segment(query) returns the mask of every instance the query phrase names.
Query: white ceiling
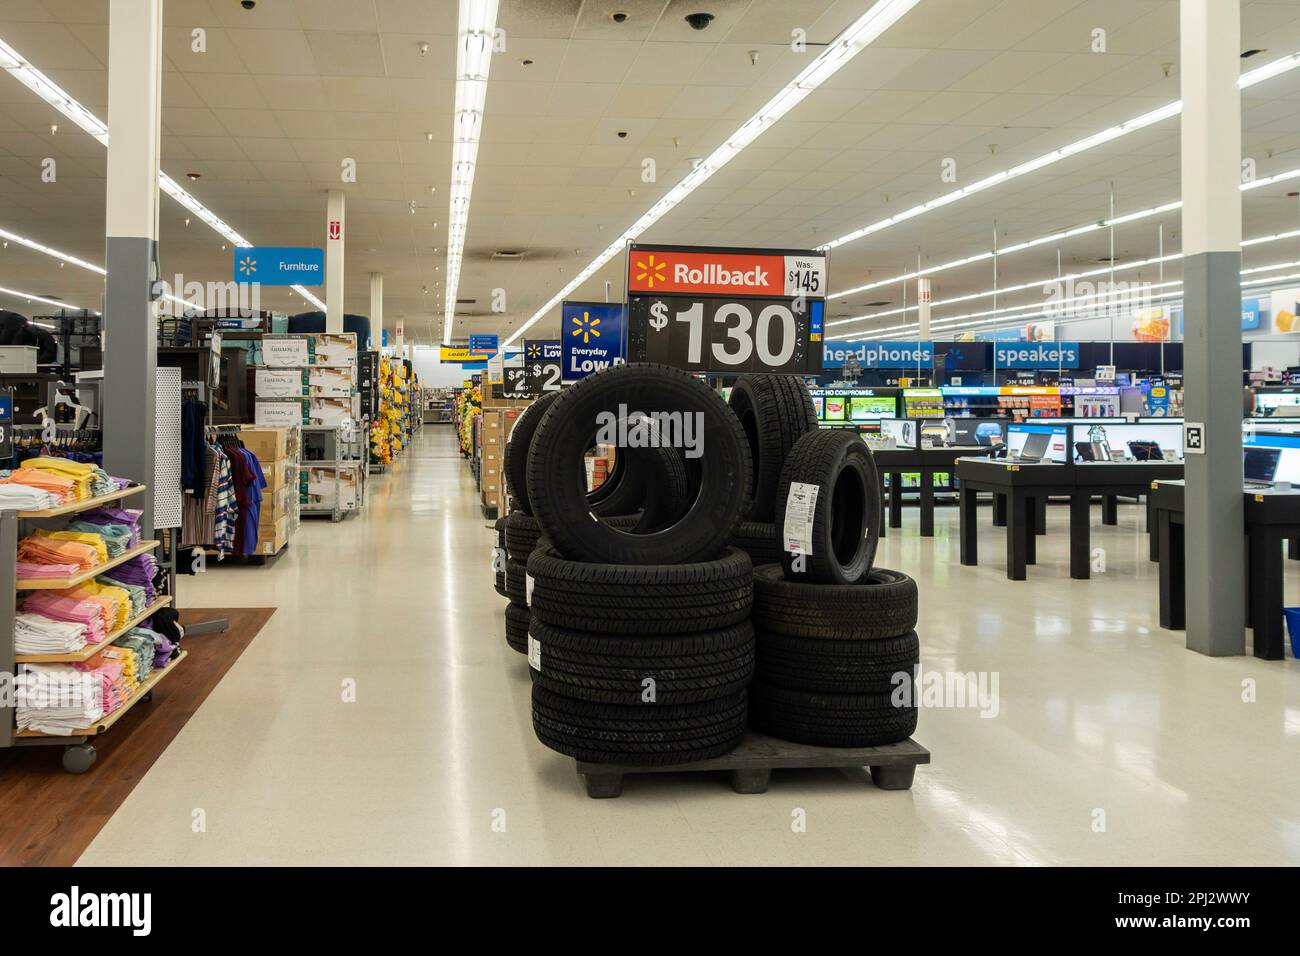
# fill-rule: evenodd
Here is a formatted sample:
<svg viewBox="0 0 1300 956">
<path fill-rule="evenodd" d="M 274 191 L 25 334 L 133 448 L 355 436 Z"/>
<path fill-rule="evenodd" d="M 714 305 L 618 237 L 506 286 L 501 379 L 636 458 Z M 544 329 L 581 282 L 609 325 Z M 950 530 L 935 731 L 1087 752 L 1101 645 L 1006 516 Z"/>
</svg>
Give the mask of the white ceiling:
<svg viewBox="0 0 1300 956">
<path fill-rule="evenodd" d="M 163 168 L 242 234 L 259 244 L 322 245 L 326 188 L 340 187 L 340 162 L 356 159 L 359 182 L 348 186 L 347 309 L 369 312 L 368 273 L 385 273 L 385 316 L 425 343 L 438 337 L 455 61 L 456 0 L 262 0 L 249 12 L 235 0 L 166 0 Z M 459 295 L 476 301 L 457 320 L 456 332 L 514 330 L 747 117 L 870 4 L 868 0 L 500 0 L 507 49 L 493 63 Z M 1178 0 L 921 0 L 912 12 L 647 233 L 645 241 L 807 248 L 943 193 L 941 162 L 956 159 L 959 186 L 1178 98 Z M 1112 184 L 1119 213 L 1179 197 L 1178 123 L 1175 119 L 834 251 L 831 287 L 857 285 L 916 266 L 971 254 L 991 246 L 994 227 L 1003 245 L 1106 216 Z M 0 226 L 97 263 L 102 259 L 106 151 L 10 77 L 0 75 Z M 102 118 L 107 118 L 107 0 L 0 0 L 0 36 Z M 1244 93 L 1245 150 L 1263 175 L 1300 166 L 1299 70 Z M 161 237 L 162 270 L 202 281 L 228 278 L 231 262 L 217 235 L 164 198 Z M 0 285 L 99 307 L 103 279 L 13 245 L 0 253 Z M 1243 0 L 1243 48 L 1266 48 L 1248 67 L 1300 49 L 1300 4 L 1293 0 Z M 1247 237 L 1296 227 L 1300 209 L 1284 184 L 1251 193 L 1245 200 Z M 1151 257 L 1163 221 L 1167 252 L 1178 249 L 1177 213 L 1117 230 L 1119 260 Z M 1054 273 L 1057 249 L 1045 247 L 1002 260 L 998 282 L 1010 284 Z M 936 299 L 993 286 L 990 265 L 943 274 L 934 281 Z M 1066 268 L 1107 255 L 1109 238 L 1103 234 L 1069 241 L 1059 250 Z M 623 262 L 616 258 L 576 296 L 621 298 Z M 832 315 L 862 315 L 865 301 L 903 300 L 895 286 L 834 302 Z M 1295 246 L 1250 250 L 1246 265 L 1297 258 Z M 263 295 L 264 307 L 298 311 L 303 303 L 277 291 Z M 709 29 L 694 32 L 683 18 L 700 10 L 716 14 Z M 789 50 L 794 27 L 806 29 L 810 54 Z M 1095 27 L 1107 30 L 1108 53 L 1088 52 Z M 58 182 L 41 183 L 40 162 L 57 159 Z M 190 52 L 193 28 L 207 30 L 207 53 Z M 506 290 L 506 314 L 488 311 L 494 288 Z M 657 162 L 658 182 L 640 181 L 645 157 Z M 0 295 L 0 305 L 29 313 L 46 311 Z M 494 250 L 523 251 L 523 261 L 492 261 Z M 529 334 L 554 333 L 559 316 L 539 322 Z M 631 14 L 623 25 L 608 18 L 615 8 Z"/>
</svg>

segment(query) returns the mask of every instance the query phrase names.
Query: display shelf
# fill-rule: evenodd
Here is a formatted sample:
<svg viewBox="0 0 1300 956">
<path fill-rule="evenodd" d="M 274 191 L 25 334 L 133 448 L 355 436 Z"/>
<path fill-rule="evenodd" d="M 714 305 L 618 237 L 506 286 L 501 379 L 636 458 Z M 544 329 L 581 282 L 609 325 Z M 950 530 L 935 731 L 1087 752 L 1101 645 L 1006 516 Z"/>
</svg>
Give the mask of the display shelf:
<svg viewBox="0 0 1300 956">
<path fill-rule="evenodd" d="M 147 540 L 107 562 L 65 578 L 17 579 L 15 583 L 18 590 L 61 590 L 77 586 L 133 558 L 150 551 L 159 546 L 159 540 Z"/>
<path fill-rule="evenodd" d="M 96 656 L 117 639 L 123 636 L 142 622 L 172 603 L 172 596 L 167 595 L 157 599 L 122 627 L 112 632 L 103 642 L 87 646 L 80 651 L 58 654 L 16 654 L 14 658 L 16 663 L 67 663 L 84 662 Z"/>
<path fill-rule="evenodd" d="M 57 741 L 66 738 L 72 739 L 98 736 L 110 728 L 137 703 L 145 697 L 186 658 L 188 652 L 182 651 L 180 655 L 168 663 L 164 668 L 155 670 L 120 707 L 88 727 L 75 730 L 67 735 L 56 735 L 33 730 L 15 730 L 13 734 L 14 738 L 45 738 Z"/>
<path fill-rule="evenodd" d="M 22 519 L 36 519 L 57 517 L 87 510 L 143 492 L 146 486 L 136 485 L 109 494 L 71 503 L 50 509 L 27 511 L 18 511 L 17 516 Z"/>
</svg>

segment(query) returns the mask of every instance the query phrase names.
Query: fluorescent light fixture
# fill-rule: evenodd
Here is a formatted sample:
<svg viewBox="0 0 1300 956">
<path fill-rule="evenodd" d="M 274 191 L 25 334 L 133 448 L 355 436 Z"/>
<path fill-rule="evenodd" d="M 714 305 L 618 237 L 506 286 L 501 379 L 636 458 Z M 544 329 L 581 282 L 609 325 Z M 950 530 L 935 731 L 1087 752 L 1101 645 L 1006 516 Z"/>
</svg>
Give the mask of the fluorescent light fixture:
<svg viewBox="0 0 1300 956">
<path fill-rule="evenodd" d="M 4 229 L 0 227 L 0 238 L 16 243 L 46 255 L 77 266 L 100 275 L 106 275 L 106 270 L 94 264 Z"/>
<path fill-rule="evenodd" d="M 88 311 L 95 315 L 102 314 L 95 310 L 86 310 L 74 304 L 64 301 L 54 300 L 30 293 L 4 287 L 0 287 L 0 293 L 22 298 L 31 301 L 41 302 L 62 309 L 82 311 Z"/>
<path fill-rule="evenodd" d="M 805 98 L 915 6 L 920 0 L 880 0 L 818 54 L 816 58 L 672 188 L 503 342 L 503 346 L 513 342 L 633 241 L 648 229 Z"/>
<path fill-rule="evenodd" d="M 844 235 L 820 247 L 829 250 L 888 228 L 1018 177 L 1037 170 L 1181 114 L 1184 105 L 1180 99 L 1136 117 L 966 186 Z M 1240 75 L 1237 88 L 1244 89 L 1300 67 L 1300 51 Z"/>
<path fill-rule="evenodd" d="M 498 4 L 497 0 L 459 0 L 457 67 L 453 122 L 453 137 L 446 262 L 445 314 L 443 344 L 449 344 L 452 338 L 459 281 L 479 144 L 481 136 L 491 62 Z"/>
</svg>

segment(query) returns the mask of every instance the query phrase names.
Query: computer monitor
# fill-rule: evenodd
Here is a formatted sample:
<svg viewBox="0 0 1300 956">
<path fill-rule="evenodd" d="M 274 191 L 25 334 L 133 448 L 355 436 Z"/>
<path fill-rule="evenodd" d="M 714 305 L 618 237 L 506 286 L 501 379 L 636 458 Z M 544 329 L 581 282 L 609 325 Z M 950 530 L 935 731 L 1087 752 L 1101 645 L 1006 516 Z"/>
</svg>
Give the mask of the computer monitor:
<svg viewBox="0 0 1300 956">
<path fill-rule="evenodd" d="M 1018 457 L 1026 461 L 1042 461 L 1049 449 L 1052 436 L 1048 433 L 1039 432 L 1028 435 Z"/>
<path fill-rule="evenodd" d="M 1254 446 L 1243 447 L 1244 467 L 1244 477 L 1247 482 L 1270 484 L 1274 482 L 1282 452 L 1281 448 L 1274 448 Z"/>
</svg>

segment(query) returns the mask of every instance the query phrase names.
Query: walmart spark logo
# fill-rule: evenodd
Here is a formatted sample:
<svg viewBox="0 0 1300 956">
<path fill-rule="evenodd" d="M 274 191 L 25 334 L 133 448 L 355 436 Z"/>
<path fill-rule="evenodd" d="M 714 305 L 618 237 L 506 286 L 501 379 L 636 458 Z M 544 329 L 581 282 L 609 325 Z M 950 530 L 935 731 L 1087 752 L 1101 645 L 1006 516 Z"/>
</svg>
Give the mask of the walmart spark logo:
<svg viewBox="0 0 1300 956">
<path fill-rule="evenodd" d="M 248 256 L 246 256 L 238 262 L 238 269 L 241 274 L 252 276 L 257 270 L 257 261 Z"/>
<path fill-rule="evenodd" d="M 599 338 L 602 334 L 596 327 L 602 322 L 599 317 L 593 318 L 585 310 L 580 318 L 576 316 L 570 320 L 578 327 L 570 331 L 572 336 L 582 336 L 583 344 L 589 344 L 591 337 Z"/>
<path fill-rule="evenodd" d="M 646 262 L 636 261 L 635 266 L 639 271 L 636 276 L 637 281 L 644 281 L 649 289 L 653 289 L 656 282 L 666 282 L 665 272 L 668 263 L 661 261 L 656 262 L 655 256 L 651 254 Z"/>
<path fill-rule="evenodd" d="M 537 359 L 542 357 L 542 350 L 540 346 L 536 344 L 529 344 L 526 353 L 528 359 Z"/>
</svg>

